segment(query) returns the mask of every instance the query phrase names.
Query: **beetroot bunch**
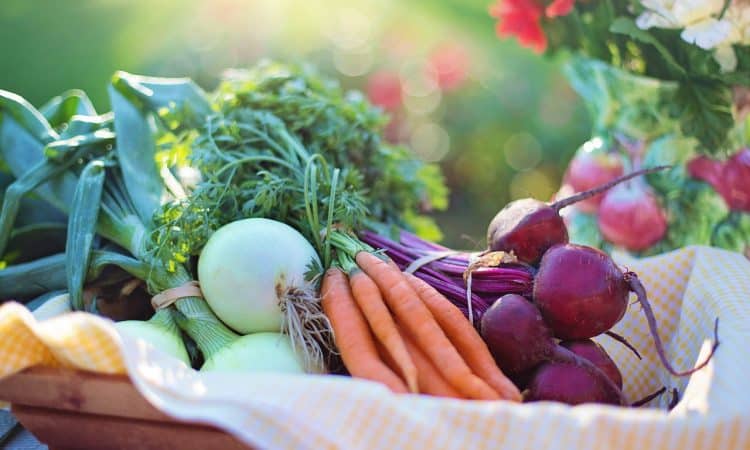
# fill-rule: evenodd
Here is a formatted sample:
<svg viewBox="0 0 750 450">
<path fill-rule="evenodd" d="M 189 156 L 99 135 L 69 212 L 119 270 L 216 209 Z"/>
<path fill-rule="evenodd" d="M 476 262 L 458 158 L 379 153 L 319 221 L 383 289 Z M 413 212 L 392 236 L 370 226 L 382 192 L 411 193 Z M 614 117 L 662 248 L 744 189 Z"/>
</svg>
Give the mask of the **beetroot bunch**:
<svg viewBox="0 0 750 450">
<path fill-rule="evenodd" d="M 510 375 L 525 392 L 526 400 L 552 400 L 575 404 L 590 402 L 623 404 L 621 374 L 613 361 L 600 346 L 589 339 L 609 331 L 625 314 L 630 293 L 634 291 L 647 319 L 657 353 L 666 369 L 674 376 L 686 376 L 703 367 L 712 355 L 692 370 L 677 372 L 666 358 L 653 313 L 643 287 L 635 273 L 622 269 L 605 253 L 595 248 L 568 243 L 567 229 L 558 212 L 561 208 L 592 197 L 624 181 L 662 167 L 635 172 L 618 178 L 603 185 L 551 204 L 531 199 L 518 200 L 509 204 L 495 216 L 488 229 L 488 251 L 512 252 L 521 262 L 537 267 L 531 295 L 524 296 L 513 294 L 502 296 L 481 317 L 480 332 L 501 369 Z M 719 345 L 717 338 L 713 350 Z"/>
<path fill-rule="evenodd" d="M 697 153 L 689 140 L 668 136 L 649 142 L 628 142 L 623 138 L 608 140 L 598 137 L 592 138 L 580 147 L 568 165 L 557 197 L 585 191 L 595 186 L 615 179 L 625 173 L 639 168 L 662 164 L 672 164 L 671 170 L 646 177 L 633 179 L 606 192 L 580 202 L 565 211 L 564 215 L 573 241 L 606 249 L 614 247 L 641 256 L 656 254 L 688 245 L 709 245 L 743 253 L 750 257 L 750 148 L 741 148 L 732 155 L 720 160 Z"/>
</svg>

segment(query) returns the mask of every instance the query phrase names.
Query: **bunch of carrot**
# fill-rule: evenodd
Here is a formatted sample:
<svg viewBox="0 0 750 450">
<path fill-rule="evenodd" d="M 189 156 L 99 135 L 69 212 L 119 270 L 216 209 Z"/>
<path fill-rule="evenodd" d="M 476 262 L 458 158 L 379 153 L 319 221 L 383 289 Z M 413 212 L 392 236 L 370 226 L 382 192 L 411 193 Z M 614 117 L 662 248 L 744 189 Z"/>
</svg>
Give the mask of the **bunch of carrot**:
<svg viewBox="0 0 750 450">
<path fill-rule="evenodd" d="M 352 376 L 381 382 L 397 393 L 420 393 L 438 396 L 484 400 L 522 400 L 519 391 L 497 366 L 486 345 L 461 311 L 430 285 L 408 273 L 404 273 L 391 261 L 384 257 L 362 249 L 355 240 L 343 234 L 329 236 L 337 250 L 339 262 L 325 273 L 321 286 L 322 306 L 333 327 L 336 343 L 345 366 Z"/>
</svg>

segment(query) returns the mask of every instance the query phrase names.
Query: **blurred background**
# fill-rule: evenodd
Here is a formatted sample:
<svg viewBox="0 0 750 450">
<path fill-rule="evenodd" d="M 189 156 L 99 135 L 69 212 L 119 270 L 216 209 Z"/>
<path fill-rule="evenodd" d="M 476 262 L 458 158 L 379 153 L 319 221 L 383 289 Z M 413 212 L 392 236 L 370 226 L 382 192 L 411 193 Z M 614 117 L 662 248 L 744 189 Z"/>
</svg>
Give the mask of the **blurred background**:
<svg viewBox="0 0 750 450">
<path fill-rule="evenodd" d="M 224 68 L 249 66 L 264 58 L 313 63 L 323 72 L 339 79 L 344 87 L 363 90 L 371 100 L 388 111 L 392 119 L 387 131 L 388 139 L 405 144 L 420 158 L 441 164 L 452 193 L 450 209 L 437 215 L 447 244 L 467 248 L 483 247 L 486 225 L 497 210 L 511 199 L 530 196 L 548 200 L 559 185 L 562 173 L 573 152 L 590 134 L 590 121 L 582 104 L 560 73 L 560 64 L 519 47 L 513 40 L 497 40 L 488 10 L 489 0 L 156 0 L 81 0 L 66 2 L 51 0 L 3 0 L 0 9 L 0 88 L 18 93 L 37 106 L 70 87 L 84 89 L 101 111 L 108 109 L 105 85 L 116 69 L 151 75 L 192 77 L 206 89 L 213 89 Z"/>
</svg>

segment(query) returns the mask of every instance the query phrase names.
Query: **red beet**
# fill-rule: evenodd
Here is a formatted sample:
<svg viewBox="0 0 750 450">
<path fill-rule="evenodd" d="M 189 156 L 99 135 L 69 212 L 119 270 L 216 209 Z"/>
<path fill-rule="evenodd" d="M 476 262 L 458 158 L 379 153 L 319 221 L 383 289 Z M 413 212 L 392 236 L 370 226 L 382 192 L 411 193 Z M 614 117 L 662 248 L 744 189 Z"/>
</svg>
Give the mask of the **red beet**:
<svg viewBox="0 0 750 450">
<path fill-rule="evenodd" d="M 750 212 L 750 148 L 745 148 L 732 156 L 724 165 L 722 171 L 722 189 L 719 191 L 729 206 L 730 210 Z"/>
<path fill-rule="evenodd" d="M 623 167 L 622 160 L 616 153 L 608 152 L 601 139 L 596 139 L 585 143 L 579 150 L 571 161 L 564 177 L 564 182 L 570 186 L 574 192 L 583 192 L 618 178 L 623 174 Z M 576 204 L 580 210 L 589 213 L 595 213 L 603 197 L 601 193 Z"/>
<path fill-rule="evenodd" d="M 572 244 L 556 245 L 548 250 L 542 258 L 535 280 L 533 297 L 545 320 L 558 338 L 570 340 L 591 338 L 600 334 L 609 329 L 622 318 L 627 308 L 629 292 L 629 287 L 621 270 L 607 254 L 594 248 Z"/>
<path fill-rule="evenodd" d="M 642 180 L 633 180 L 627 183 L 617 186 L 605 194 L 599 207 L 598 218 L 599 230 L 607 241 L 632 251 L 641 251 L 650 247 L 663 238 L 667 231 L 667 221 L 666 214 L 659 204 L 650 187 Z"/>
<path fill-rule="evenodd" d="M 492 304 L 483 315 L 480 324 L 480 332 L 490 351 L 501 369 L 505 372 L 511 374 L 520 374 L 533 368 L 550 357 L 555 345 L 551 330 L 544 321 L 537 307 L 520 295 L 508 293 Z"/>
<path fill-rule="evenodd" d="M 585 374 L 573 379 L 585 379 L 592 385 L 591 390 L 600 394 L 584 397 L 591 401 L 599 401 L 602 392 L 606 392 L 610 401 L 614 392 L 618 404 L 622 403 L 621 391 L 606 374 L 589 361 L 558 345 L 553 338 L 551 331 L 545 323 L 535 305 L 519 295 L 507 294 L 495 302 L 482 317 L 480 325 L 480 333 L 500 368 L 514 379 L 526 382 L 529 371 L 540 365 L 549 362 L 574 367 Z M 555 399 L 547 398 L 545 382 L 533 392 L 539 392 L 532 399 Z M 539 373 L 533 372 L 529 386 L 537 380 Z M 556 390 L 552 385 L 551 390 Z"/>
<path fill-rule="evenodd" d="M 730 159 L 723 163 L 704 156 L 699 156 L 688 163 L 688 171 L 692 177 L 709 183 L 724 199 L 731 210 L 750 212 L 750 148 L 745 148 L 734 154 Z"/>
<path fill-rule="evenodd" d="M 599 403 L 617 405 L 624 405 L 621 392 L 611 381 L 608 377 L 604 375 L 598 370 L 592 370 L 585 366 L 561 362 L 549 362 L 541 365 L 536 371 L 524 393 L 524 401 L 556 401 L 574 405 L 585 403 Z"/>
<path fill-rule="evenodd" d="M 723 164 L 706 156 L 702 155 L 691 160 L 687 165 L 687 170 L 691 177 L 705 182 L 711 185 L 715 191 L 720 193 L 722 189 L 721 184 L 721 173 L 723 168 Z"/>
<path fill-rule="evenodd" d="M 625 312 L 630 290 L 635 293 L 646 317 L 656 350 L 664 367 L 674 376 L 683 376 L 691 374 L 705 366 L 711 358 L 718 345 L 718 317 L 714 331 L 714 344 L 711 352 L 705 360 L 694 368 L 683 372 L 676 371 L 667 359 L 661 339 L 659 335 L 654 314 L 648 301 L 645 289 L 635 273 L 622 271 L 607 254 L 597 249 L 573 244 L 562 244 L 549 249 L 542 258 L 534 283 L 533 298 L 544 319 L 557 338 L 569 340 L 587 339 L 606 331 L 621 319 Z"/>
<path fill-rule="evenodd" d="M 599 344 L 589 339 L 584 340 L 570 341 L 563 341 L 560 345 L 568 349 L 579 356 L 591 362 L 611 379 L 619 389 L 622 389 L 622 376 L 617 366 L 611 358 Z"/>
<path fill-rule="evenodd" d="M 634 177 L 661 170 L 668 166 L 661 166 L 632 172 L 598 187 L 549 204 L 533 199 L 522 199 L 514 201 L 505 206 L 492 220 L 489 226 L 487 235 L 488 247 L 489 251 L 500 251 L 513 252 L 520 261 L 530 264 L 536 264 L 547 249 L 554 245 L 568 242 L 568 234 L 563 220 L 559 213 L 560 209 L 592 197 Z"/>
</svg>

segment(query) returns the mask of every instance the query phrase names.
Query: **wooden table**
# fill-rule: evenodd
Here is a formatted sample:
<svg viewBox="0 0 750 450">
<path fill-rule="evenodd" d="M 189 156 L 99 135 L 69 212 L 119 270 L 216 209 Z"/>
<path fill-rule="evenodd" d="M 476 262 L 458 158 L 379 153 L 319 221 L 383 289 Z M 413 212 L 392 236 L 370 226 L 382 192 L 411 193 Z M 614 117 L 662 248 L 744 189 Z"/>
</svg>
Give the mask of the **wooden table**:
<svg viewBox="0 0 750 450">
<path fill-rule="evenodd" d="M 151 406 L 138 392 L 126 376 L 113 376 L 62 369 L 43 368 L 39 367 L 0 380 L 0 400 L 9 402 L 13 413 L 22 425 L 53 450 L 101 450 L 128 449 L 161 450 L 171 449 L 192 450 L 222 449 L 233 450 L 248 450 L 248 447 L 233 437 L 213 427 L 174 420 Z"/>
</svg>

